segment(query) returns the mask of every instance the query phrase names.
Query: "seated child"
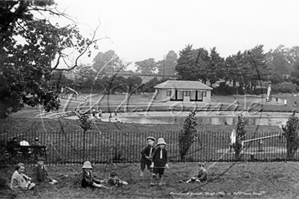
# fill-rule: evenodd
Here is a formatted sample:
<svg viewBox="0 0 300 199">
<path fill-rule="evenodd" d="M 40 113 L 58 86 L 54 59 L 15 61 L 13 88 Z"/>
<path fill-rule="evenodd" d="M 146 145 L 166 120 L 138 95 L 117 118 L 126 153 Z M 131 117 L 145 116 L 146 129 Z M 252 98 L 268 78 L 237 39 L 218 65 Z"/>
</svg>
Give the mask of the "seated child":
<svg viewBox="0 0 300 199">
<path fill-rule="evenodd" d="M 100 183 L 104 182 L 94 177 L 92 173 L 92 167 L 90 162 L 89 161 L 85 161 L 82 167 L 82 171 L 81 186 L 84 188 L 88 187 L 93 188 L 101 188 L 110 189 Z"/>
<path fill-rule="evenodd" d="M 196 176 L 194 176 L 188 180 L 187 179 L 186 183 L 195 182 L 205 182 L 207 179 L 208 173 L 206 169 L 205 170 L 204 165 L 203 163 L 199 163 L 199 168 L 198 172 Z"/>
<path fill-rule="evenodd" d="M 55 184 L 58 183 L 58 182 L 49 176 L 46 166 L 44 164 L 45 158 L 41 157 L 39 157 L 37 161 L 37 163 L 34 168 L 34 172 L 35 178 L 37 182 L 47 182 L 51 184 Z"/>
<path fill-rule="evenodd" d="M 106 181 L 109 185 L 114 186 L 118 186 L 116 187 L 124 185 L 128 185 L 129 184 L 125 181 L 120 180 L 117 176 L 117 173 L 116 172 L 112 172 L 110 175 L 110 176 Z"/>
<path fill-rule="evenodd" d="M 14 190 L 28 190 L 32 189 L 35 185 L 35 184 L 31 182 L 31 178 L 25 175 L 24 173 L 25 169 L 25 165 L 22 163 L 20 163 L 16 165 L 15 171 L 12 176 L 11 181 L 11 183 L 10 188 Z"/>
</svg>

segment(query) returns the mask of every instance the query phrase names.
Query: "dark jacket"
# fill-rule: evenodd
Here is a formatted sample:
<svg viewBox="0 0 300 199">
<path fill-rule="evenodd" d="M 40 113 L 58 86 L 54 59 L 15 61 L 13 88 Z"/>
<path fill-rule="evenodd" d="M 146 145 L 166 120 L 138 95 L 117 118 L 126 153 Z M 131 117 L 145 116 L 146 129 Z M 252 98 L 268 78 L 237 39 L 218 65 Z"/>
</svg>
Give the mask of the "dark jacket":
<svg viewBox="0 0 300 199">
<path fill-rule="evenodd" d="M 82 174 L 81 185 L 83 188 L 90 187 L 94 187 L 93 184 L 94 183 L 98 183 L 99 185 L 100 181 L 101 180 L 99 180 L 94 176 L 93 176 L 92 172 L 87 172 L 83 171 Z"/>
<path fill-rule="evenodd" d="M 207 180 L 208 173 L 206 169 L 199 169 L 198 173 L 196 177 L 201 181 L 203 181 Z"/>
<path fill-rule="evenodd" d="M 52 177 L 51 179 L 50 176 L 48 174 L 47 169 L 45 165 L 41 166 L 37 164 L 36 166 L 35 164 L 34 170 L 33 168 L 34 172 L 35 178 L 37 182 L 41 182 L 45 181 L 48 182 L 52 181 Z"/>
<path fill-rule="evenodd" d="M 166 149 L 161 149 L 160 147 L 157 147 L 154 152 L 152 158 L 153 163 L 154 161 L 154 166 L 159 167 L 165 167 L 165 166 L 167 163 L 168 162 L 167 151 Z M 160 151 L 162 150 L 162 158 L 160 158 Z"/>
<path fill-rule="evenodd" d="M 141 152 L 142 156 L 142 160 L 149 160 L 145 157 L 147 156 L 151 158 L 151 157 L 153 154 L 155 150 L 155 147 L 150 145 L 147 145 Z M 150 151 L 152 147 L 152 153 L 150 156 Z"/>
</svg>

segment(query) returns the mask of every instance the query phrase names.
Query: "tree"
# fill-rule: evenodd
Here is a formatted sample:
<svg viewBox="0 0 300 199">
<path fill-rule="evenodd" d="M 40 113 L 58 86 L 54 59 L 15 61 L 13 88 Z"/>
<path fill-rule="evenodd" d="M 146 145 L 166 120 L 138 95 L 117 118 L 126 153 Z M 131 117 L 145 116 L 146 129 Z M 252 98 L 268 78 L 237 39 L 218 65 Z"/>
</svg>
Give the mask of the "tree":
<svg viewBox="0 0 300 199">
<path fill-rule="evenodd" d="M 299 85 L 299 61 L 297 62 L 295 62 L 292 67 L 291 74 L 291 80 L 293 84 Z"/>
<path fill-rule="evenodd" d="M 90 91 L 93 89 L 97 89 L 94 87 L 98 84 L 95 84 L 95 78 L 97 75 L 97 73 L 93 67 L 86 65 L 79 65 L 76 70 L 76 74 L 75 78 L 76 86 L 79 90 L 87 92 L 88 90 Z"/>
<path fill-rule="evenodd" d="M 106 53 L 100 52 L 98 53 L 93 60 L 93 68 L 98 71 L 100 71 L 104 73 L 108 72 L 113 73 L 113 72 L 118 70 L 119 69 L 118 67 L 121 62 L 120 58 L 118 56 L 113 50 L 109 50 L 109 51 L 104 52 Z"/>
<path fill-rule="evenodd" d="M 154 58 L 150 58 L 142 61 L 135 62 L 135 63 L 137 66 L 136 72 L 144 73 L 148 74 L 150 73 L 154 73 L 157 68 L 156 62 L 155 62 Z"/>
<path fill-rule="evenodd" d="M 287 141 L 286 145 L 287 149 L 287 159 L 290 160 L 294 159 L 295 152 L 298 150 L 299 146 L 299 118 L 295 116 L 295 113 L 293 113 L 293 115 L 289 117 L 288 122 L 287 120 L 286 126 L 282 127 L 282 128 L 284 132 L 283 134 Z"/>
<path fill-rule="evenodd" d="M 176 72 L 175 68 L 177 63 L 177 54 L 172 50 L 170 51 L 169 51 L 164 60 L 162 60 L 157 62 L 158 72 L 159 74 L 168 75 L 174 75 Z"/>
<path fill-rule="evenodd" d="M 178 61 L 177 59 L 177 64 L 175 68 L 175 69 L 177 72 L 180 80 L 197 80 L 199 79 L 198 75 L 197 77 L 198 71 L 195 65 L 196 59 L 193 52 L 192 47 L 192 45 L 187 45 L 181 52 L 180 50 Z"/>
<path fill-rule="evenodd" d="M 211 86 L 215 83 L 221 79 L 222 79 L 226 76 L 225 71 L 226 71 L 224 65 L 224 59 L 220 57 L 216 50 L 216 47 L 215 47 L 210 50 L 209 61 L 207 67 L 208 72 L 207 77 L 209 79 Z"/>
<path fill-rule="evenodd" d="M 58 11 L 50 6 L 54 5 L 54 1 L 50 0 L 41 1 L 37 0 L 28 1 L 26 0 L 15 0 L 13 1 L 0 1 L 0 79 L 1 83 L 0 88 L 0 117 L 7 117 L 11 112 L 15 112 L 21 109 L 26 105 L 32 106 L 43 105 L 46 111 L 57 110 L 60 104 L 58 99 L 59 91 L 51 88 L 51 84 L 52 72 L 60 70 L 71 70 L 77 67 L 78 59 L 89 50 L 90 45 L 96 42 L 94 38 L 95 32 L 91 40 L 83 37 L 79 32 L 75 24 L 61 27 L 57 24 L 53 25 L 44 15 L 55 15 L 59 17 L 68 17 L 63 13 Z M 58 68 L 61 61 L 67 59 L 66 49 L 73 49 L 79 53 L 74 62 L 68 69 L 62 69 Z M 39 12 L 42 17 L 37 18 L 35 13 Z"/>
<path fill-rule="evenodd" d="M 267 53 L 266 57 L 268 62 L 269 67 L 271 70 L 271 79 L 276 79 L 276 76 L 281 75 L 281 81 L 277 83 L 281 83 L 284 81 L 289 79 L 287 78 L 283 78 L 290 76 L 292 81 L 297 84 L 297 79 L 299 79 L 299 75 L 297 75 L 297 70 L 299 70 L 299 46 L 295 46 L 290 48 L 288 48 L 283 45 L 279 45 L 275 50 L 271 50 Z"/>
<path fill-rule="evenodd" d="M 142 85 L 142 78 L 141 78 L 137 76 L 129 76 L 126 80 L 127 85 L 128 89 L 128 91 L 126 92 L 131 93 L 133 91 L 137 91 L 137 88 Z"/>
<path fill-rule="evenodd" d="M 184 122 L 183 129 L 180 131 L 178 139 L 179 143 L 179 151 L 182 162 L 183 161 L 185 160 L 185 157 L 194 141 L 197 133 L 196 126 L 197 126 L 197 122 L 195 116 L 195 111 L 192 111 L 185 120 Z"/>
<path fill-rule="evenodd" d="M 238 117 L 238 121 L 236 129 L 236 143 L 233 144 L 233 147 L 235 151 L 235 156 L 238 161 L 240 158 L 240 154 L 243 148 L 243 146 L 242 141 L 245 140 L 246 131 L 245 128 L 245 117 L 241 114 L 239 114 Z"/>
</svg>

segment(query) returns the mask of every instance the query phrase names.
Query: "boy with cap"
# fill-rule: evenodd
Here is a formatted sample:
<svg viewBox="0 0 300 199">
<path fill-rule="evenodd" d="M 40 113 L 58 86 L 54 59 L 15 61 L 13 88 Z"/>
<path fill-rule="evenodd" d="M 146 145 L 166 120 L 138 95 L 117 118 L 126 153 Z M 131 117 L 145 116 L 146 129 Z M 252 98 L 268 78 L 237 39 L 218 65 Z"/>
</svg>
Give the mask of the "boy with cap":
<svg viewBox="0 0 300 199">
<path fill-rule="evenodd" d="M 153 177 L 151 180 L 151 181 L 150 185 L 153 186 L 154 184 L 153 180 L 156 180 L 156 175 L 159 174 L 159 179 L 160 179 L 158 184 L 159 186 L 163 185 L 163 176 L 165 168 L 169 168 L 168 164 L 167 163 L 167 150 L 165 149 L 166 145 L 166 143 L 163 138 L 159 138 L 158 140 L 157 147 L 154 152 L 152 158 L 153 163 L 152 161 L 151 167 L 153 168 Z"/>
<path fill-rule="evenodd" d="M 12 176 L 11 181 L 10 188 L 14 190 L 29 190 L 35 187 L 35 183 L 32 183 L 31 181 L 32 179 L 26 175 L 24 173 L 25 169 L 25 165 L 22 163 L 20 163 L 16 165 L 15 171 Z"/>
<path fill-rule="evenodd" d="M 105 180 L 108 184 L 112 186 L 116 186 L 118 187 L 123 185 L 127 185 L 129 184 L 125 181 L 121 181 L 123 180 L 119 179 L 116 172 L 111 172 L 110 177 L 106 180 Z"/>
<path fill-rule="evenodd" d="M 34 173 L 36 181 L 40 183 L 43 182 L 47 182 L 53 185 L 54 184 L 58 183 L 59 182 L 55 180 L 49 176 L 47 169 L 45 163 L 44 165 L 45 158 L 41 157 L 38 157 L 37 163 L 34 168 Z"/>
<path fill-rule="evenodd" d="M 141 152 L 142 156 L 141 161 L 141 167 L 140 176 L 142 177 L 144 174 L 144 170 L 147 164 L 147 167 L 150 172 L 150 174 L 152 173 L 152 169 L 150 168 L 151 164 L 151 158 L 153 153 L 155 149 L 153 145 L 154 145 L 155 139 L 156 138 L 149 136 L 151 137 L 147 137 L 147 140 L 148 144 Z"/>
<path fill-rule="evenodd" d="M 193 176 L 193 177 L 186 181 L 186 183 L 195 182 L 205 182 L 207 180 L 208 172 L 204 167 L 204 164 L 203 163 L 199 163 L 198 166 L 199 166 L 198 170 L 197 175 Z"/>
<path fill-rule="evenodd" d="M 109 188 L 101 184 L 100 183 L 104 182 L 94 177 L 92 173 L 92 166 L 90 162 L 89 161 L 85 161 L 82 167 L 82 171 L 81 186 L 84 188 L 88 187 L 95 188 L 102 188 L 109 189 Z"/>
</svg>

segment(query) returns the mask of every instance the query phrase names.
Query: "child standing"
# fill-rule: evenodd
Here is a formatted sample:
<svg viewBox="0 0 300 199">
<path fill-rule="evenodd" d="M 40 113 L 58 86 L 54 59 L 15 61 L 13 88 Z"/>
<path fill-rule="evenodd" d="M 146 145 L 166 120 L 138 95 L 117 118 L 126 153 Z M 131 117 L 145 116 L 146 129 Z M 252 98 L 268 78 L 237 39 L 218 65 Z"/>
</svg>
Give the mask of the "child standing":
<svg viewBox="0 0 300 199">
<path fill-rule="evenodd" d="M 37 182 L 47 182 L 53 185 L 54 184 L 58 183 L 58 182 L 49 176 L 46 166 L 44 164 L 45 158 L 41 157 L 39 157 L 37 161 L 37 163 L 34 168 L 34 172 L 35 178 Z"/>
<path fill-rule="evenodd" d="M 186 183 L 195 182 L 193 181 L 200 182 L 205 182 L 207 179 L 208 173 L 206 169 L 204 168 L 204 164 L 202 163 L 200 163 L 198 164 L 199 168 L 197 174 L 198 175 L 196 175 L 190 179 L 186 181 Z"/>
<path fill-rule="evenodd" d="M 16 165 L 16 167 L 15 171 L 12 176 L 11 181 L 10 188 L 14 190 L 28 190 L 32 189 L 35 185 L 35 184 L 31 182 L 31 178 L 24 174 L 25 169 L 25 165 L 22 163 L 20 163 Z"/>
<path fill-rule="evenodd" d="M 116 187 L 124 185 L 128 185 L 129 184 L 125 181 L 121 181 L 123 180 L 119 179 L 116 172 L 111 172 L 110 177 L 106 180 L 109 185 L 114 186 L 118 186 Z"/>
<path fill-rule="evenodd" d="M 166 145 L 166 143 L 163 138 L 159 138 L 158 140 L 157 147 L 154 152 L 152 158 L 153 163 L 152 161 L 151 167 L 153 168 L 153 177 L 151 180 L 151 181 L 150 185 L 153 186 L 154 184 L 153 180 L 156 180 L 156 176 L 158 173 L 159 177 L 159 181 L 158 185 L 160 186 L 163 185 L 163 176 L 165 168 L 169 168 L 168 164 L 167 163 L 167 150 L 165 149 Z"/>
<path fill-rule="evenodd" d="M 102 188 L 109 189 L 109 188 L 101 184 L 100 183 L 104 182 L 94 177 L 92 173 L 92 167 L 90 162 L 89 161 L 85 161 L 82 167 L 82 171 L 81 186 L 84 188 L 88 187 L 95 188 Z"/>
<path fill-rule="evenodd" d="M 144 171 L 147 164 L 147 167 L 150 172 L 150 174 L 152 173 L 152 169 L 150 168 L 152 160 L 151 162 L 151 159 L 152 155 L 155 149 L 154 145 L 155 139 L 156 138 L 149 136 L 151 137 L 147 137 L 147 140 L 148 144 L 141 152 L 142 156 L 141 161 L 141 167 L 140 176 L 142 177 L 144 175 Z"/>
</svg>

